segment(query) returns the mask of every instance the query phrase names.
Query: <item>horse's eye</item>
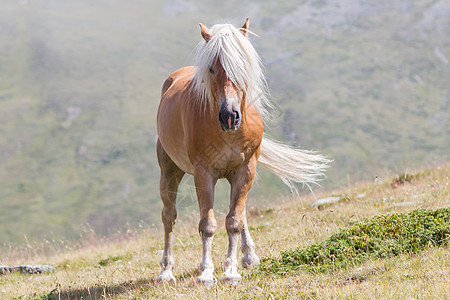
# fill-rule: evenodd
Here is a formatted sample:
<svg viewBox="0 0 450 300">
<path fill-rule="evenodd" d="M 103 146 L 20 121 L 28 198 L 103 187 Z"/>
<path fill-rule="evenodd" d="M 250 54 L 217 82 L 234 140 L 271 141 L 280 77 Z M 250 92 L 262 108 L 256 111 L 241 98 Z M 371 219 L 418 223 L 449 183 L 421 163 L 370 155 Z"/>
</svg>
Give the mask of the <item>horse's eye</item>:
<svg viewBox="0 0 450 300">
<path fill-rule="evenodd" d="M 214 69 L 211 65 L 209 68 L 210 73 L 214 75 Z"/>
</svg>

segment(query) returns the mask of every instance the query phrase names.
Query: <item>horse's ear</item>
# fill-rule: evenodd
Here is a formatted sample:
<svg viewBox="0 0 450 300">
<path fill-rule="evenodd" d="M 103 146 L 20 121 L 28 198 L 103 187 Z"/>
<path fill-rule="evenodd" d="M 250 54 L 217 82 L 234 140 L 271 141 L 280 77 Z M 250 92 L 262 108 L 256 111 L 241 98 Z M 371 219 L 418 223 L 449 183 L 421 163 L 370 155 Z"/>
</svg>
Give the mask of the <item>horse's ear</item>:
<svg viewBox="0 0 450 300">
<path fill-rule="evenodd" d="M 207 42 L 211 39 L 212 35 L 207 27 L 201 23 L 199 23 L 201 30 L 201 34 L 205 41 Z"/>
<path fill-rule="evenodd" d="M 248 35 L 249 19 L 250 18 L 247 18 L 245 23 L 244 24 L 240 29 L 240 30 L 244 35 L 246 38 Z"/>
</svg>

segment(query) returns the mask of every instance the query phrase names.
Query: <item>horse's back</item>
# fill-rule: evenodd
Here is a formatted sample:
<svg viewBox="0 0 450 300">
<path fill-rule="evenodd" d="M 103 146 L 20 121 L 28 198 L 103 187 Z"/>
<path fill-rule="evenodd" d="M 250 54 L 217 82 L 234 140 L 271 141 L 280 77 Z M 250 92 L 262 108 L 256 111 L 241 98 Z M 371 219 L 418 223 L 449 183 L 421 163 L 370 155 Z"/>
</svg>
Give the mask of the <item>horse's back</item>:
<svg viewBox="0 0 450 300">
<path fill-rule="evenodd" d="M 192 77 L 195 71 L 195 67 L 193 66 L 188 66 L 179 69 L 172 73 L 166 80 L 163 85 L 161 93 L 161 99 L 163 99 L 165 94 L 169 89 L 174 87 L 179 80 L 190 80 Z"/>
</svg>

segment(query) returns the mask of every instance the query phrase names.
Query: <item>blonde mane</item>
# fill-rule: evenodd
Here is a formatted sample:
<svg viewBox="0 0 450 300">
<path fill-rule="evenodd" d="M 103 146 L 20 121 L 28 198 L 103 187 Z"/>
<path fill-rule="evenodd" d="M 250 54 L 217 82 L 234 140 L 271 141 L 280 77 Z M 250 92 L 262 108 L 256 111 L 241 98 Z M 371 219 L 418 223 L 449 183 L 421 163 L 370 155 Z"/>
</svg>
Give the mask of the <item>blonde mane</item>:
<svg viewBox="0 0 450 300">
<path fill-rule="evenodd" d="M 192 81 L 192 86 L 193 90 L 197 95 L 198 100 L 203 107 L 207 107 L 214 108 L 211 87 L 211 76 L 209 70 L 210 66 L 217 60 L 219 60 L 228 77 L 236 87 L 245 93 L 248 104 L 254 107 L 261 116 L 263 120 L 269 119 L 269 110 L 274 107 L 267 98 L 268 90 L 260 58 L 247 37 L 238 29 L 232 25 L 228 24 L 219 24 L 213 26 L 210 30 L 212 36 L 207 42 L 202 38 L 196 49 L 195 63 L 196 69 Z"/>
<path fill-rule="evenodd" d="M 195 61 L 196 69 L 191 82 L 192 90 L 195 94 L 200 107 L 214 109 L 214 101 L 211 89 L 211 76 L 209 69 L 218 59 L 229 79 L 240 89 L 245 93 L 248 104 L 253 106 L 264 121 L 270 120 L 270 113 L 274 108 L 273 104 L 267 98 L 268 90 L 260 58 L 248 39 L 240 30 L 229 24 L 214 25 L 210 30 L 211 36 L 206 43 L 204 39 L 197 45 Z M 303 183 L 309 187 L 309 183 L 317 184 L 323 178 L 325 170 L 331 161 L 327 158 L 317 153 L 296 148 L 274 141 L 264 134 L 261 146 L 261 153 L 258 162 L 267 167 L 294 191 L 298 191 L 293 183 Z"/>
</svg>

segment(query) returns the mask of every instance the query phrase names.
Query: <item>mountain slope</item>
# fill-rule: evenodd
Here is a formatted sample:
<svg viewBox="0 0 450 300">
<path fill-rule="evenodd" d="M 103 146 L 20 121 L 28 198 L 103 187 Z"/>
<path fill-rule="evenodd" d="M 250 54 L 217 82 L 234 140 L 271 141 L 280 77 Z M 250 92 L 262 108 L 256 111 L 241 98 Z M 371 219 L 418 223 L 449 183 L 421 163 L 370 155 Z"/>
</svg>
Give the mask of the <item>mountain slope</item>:
<svg viewBox="0 0 450 300">
<path fill-rule="evenodd" d="M 175 227 L 174 248 L 176 285 L 157 285 L 154 281 L 160 270 L 159 261 L 162 255 L 163 239 L 162 225 L 102 238 L 88 231 L 80 243 L 43 242 L 29 245 L 21 250 L 11 249 L 0 256 L 0 263 L 8 265 L 35 264 L 49 264 L 56 268 L 55 273 L 39 275 L 10 274 L 0 277 L 0 295 L 5 298 L 20 297 L 24 299 L 96 299 L 100 298 L 123 299 L 176 298 L 199 299 L 286 298 L 394 298 L 443 297 L 450 292 L 448 282 L 450 274 L 450 250 L 448 246 L 438 247 L 431 242 L 421 251 L 380 259 L 366 245 L 367 257 L 361 262 L 358 251 L 348 250 L 345 256 L 347 264 L 329 264 L 326 272 L 317 272 L 317 265 L 311 264 L 284 275 L 262 273 L 257 269 L 245 270 L 240 267 L 238 271 L 244 275 L 241 285 L 231 287 L 220 283 L 214 288 L 208 290 L 195 284 L 201 257 L 201 239 L 198 234 L 197 218 L 180 217 Z M 313 205 L 317 200 L 312 197 L 305 197 L 302 201 L 283 198 L 264 209 L 249 207 L 249 228 L 256 245 L 256 252 L 262 258 L 279 258 L 280 252 L 299 247 L 304 249 L 325 242 L 340 232 L 374 221 L 395 218 L 395 213 L 408 213 L 419 208 L 430 210 L 446 208 L 447 228 L 440 228 L 448 234 L 448 222 L 450 166 L 446 165 L 433 169 L 409 173 L 368 183 L 363 183 L 320 195 L 324 197 L 339 197 L 339 201 L 331 204 Z M 218 231 L 214 239 L 212 258 L 216 268 L 215 275 L 220 277 L 228 243 L 225 227 L 225 215 L 218 215 Z M 415 234 L 425 230 L 435 219 L 427 218 L 422 227 L 416 222 L 406 222 L 401 225 L 387 222 L 388 228 L 373 228 L 375 235 L 384 230 L 390 232 L 389 236 L 404 234 L 410 225 L 415 225 L 414 230 L 403 236 L 417 242 Z M 388 252 L 399 248 L 389 248 L 381 251 Z M 238 253 L 238 262 L 243 254 Z"/>
<path fill-rule="evenodd" d="M 450 46 L 450 5 L 445 1 L 383 1 L 371 2 L 348 0 L 337 3 L 330 1 L 186 2 L 181 0 L 122 3 L 118 1 L 84 1 L 69 2 L 39 1 L 0 1 L 0 96 L 2 125 L 0 129 L 0 211 L 7 212 L 0 220 L 0 241 L 25 244 L 24 234 L 30 239 L 79 237 L 81 225 L 87 225 L 100 234 L 145 224 L 159 223 L 161 207 L 158 188 L 159 172 L 155 156 L 156 134 L 155 121 L 160 89 L 165 77 L 177 68 L 191 64 L 192 52 L 200 37 L 197 23 L 230 22 L 239 26 L 249 16 L 252 30 L 260 36 L 251 38 L 265 65 L 273 100 L 281 110 L 276 122 L 265 129 L 280 140 L 328 155 L 335 160 L 323 186 L 331 187 L 360 178 L 372 178 L 410 167 L 447 160 L 450 146 L 449 72 Z M 261 207 L 279 195 L 289 191 L 273 176 L 261 169 L 259 179 L 251 192 L 250 204 Z M 191 179 L 187 178 L 180 191 L 179 209 L 183 211 L 197 208 Z M 217 189 L 217 208 L 227 208 L 228 186 L 222 182 Z"/>
</svg>

